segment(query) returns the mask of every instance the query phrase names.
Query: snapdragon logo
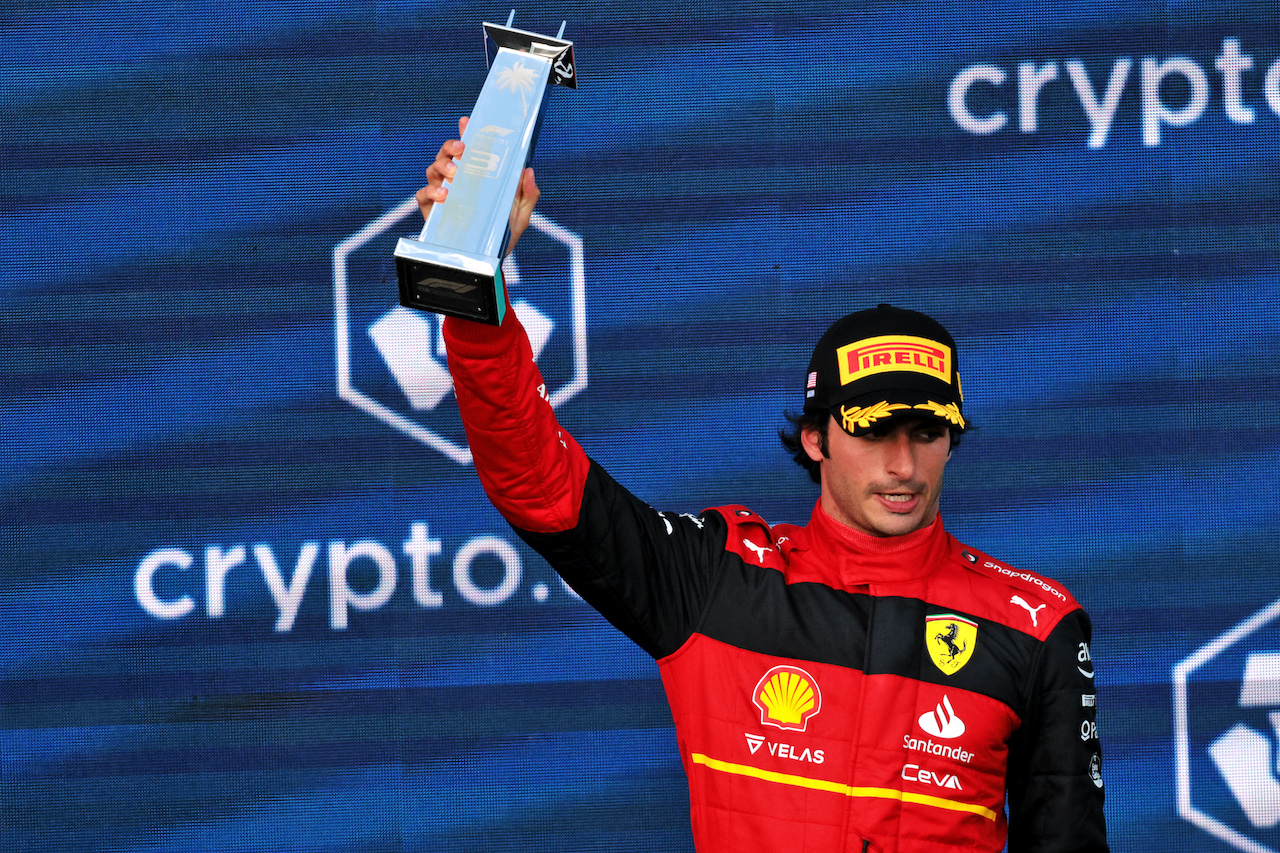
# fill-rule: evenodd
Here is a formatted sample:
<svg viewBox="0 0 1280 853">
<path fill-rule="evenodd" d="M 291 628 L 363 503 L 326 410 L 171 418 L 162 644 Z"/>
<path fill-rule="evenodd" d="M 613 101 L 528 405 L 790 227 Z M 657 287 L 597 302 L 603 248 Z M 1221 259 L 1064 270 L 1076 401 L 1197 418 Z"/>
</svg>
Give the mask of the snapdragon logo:
<svg viewBox="0 0 1280 853">
<path fill-rule="evenodd" d="M 1204 646 L 1177 665 L 1173 670 L 1178 811 L 1181 817 L 1240 850 L 1252 853 L 1280 853 L 1280 647 L 1275 638 L 1275 623 L 1280 617 L 1280 601 L 1275 602 Z"/>
<path fill-rule="evenodd" d="M 336 386 L 339 397 L 404 434 L 464 465 L 473 461 L 456 412 L 443 405 L 453 392 L 441 332 L 442 318 L 398 306 L 393 246 L 400 235 L 417 232 L 422 224 L 416 201 L 411 197 L 337 244 L 333 251 Z M 584 247 L 580 236 L 536 212 L 521 242 L 519 263 L 510 255 L 504 263 L 504 278 L 511 295 L 512 309 L 525 327 L 547 385 L 547 398 L 557 408 L 587 386 Z"/>
<path fill-rule="evenodd" d="M 1011 66 L 981 62 L 962 69 L 950 82 L 946 102 L 953 121 L 967 133 L 983 136 L 1009 131 L 1015 126 L 1021 134 L 1037 134 L 1045 123 L 1042 106 L 1056 87 L 1069 87 L 1089 126 L 1087 147 L 1101 149 L 1115 136 L 1114 122 L 1123 97 L 1129 92 L 1137 93 L 1140 137 L 1145 147 L 1161 146 L 1168 129 L 1186 127 L 1201 119 L 1211 107 L 1214 77 L 1221 95 L 1220 109 L 1234 125 L 1254 125 L 1266 118 L 1260 106 L 1264 102 L 1273 119 L 1280 116 L 1280 58 L 1265 66 L 1245 50 L 1239 38 L 1226 37 L 1210 66 L 1184 55 L 1114 57 L 1105 73 L 1090 72 L 1082 59 L 1024 61 Z"/>
</svg>

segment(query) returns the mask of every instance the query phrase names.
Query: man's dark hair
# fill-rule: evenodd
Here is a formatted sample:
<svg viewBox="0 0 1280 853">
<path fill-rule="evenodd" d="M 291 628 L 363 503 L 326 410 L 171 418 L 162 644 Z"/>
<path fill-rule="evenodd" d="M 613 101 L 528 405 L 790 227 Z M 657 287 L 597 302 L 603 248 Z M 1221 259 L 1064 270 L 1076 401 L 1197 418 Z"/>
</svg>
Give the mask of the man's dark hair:
<svg viewBox="0 0 1280 853">
<path fill-rule="evenodd" d="M 813 482 L 820 483 L 820 463 L 810 458 L 804 448 L 801 437 L 804 430 L 811 428 L 817 430 L 820 436 L 820 450 L 825 458 L 828 454 L 827 430 L 830 419 L 828 413 L 812 414 L 785 412 L 784 415 L 789 423 L 788 427 L 779 428 L 778 435 L 785 449 L 790 453 L 797 464 L 805 468 Z"/>
<path fill-rule="evenodd" d="M 806 469 L 811 479 L 816 483 L 820 483 L 820 462 L 810 458 L 804 448 L 801 437 L 804 430 L 811 428 L 816 430 L 820 437 L 820 450 L 824 458 L 828 456 L 828 427 L 831 417 L 826 413 L 812 414 L 783 412 L 790 425 L 778 429 L 779 437 L 785 449 L 789 452 L 796 463 Z M 950 450 L 954 450 L 960 443 L 962 436 L 960 431 L 952 429 L 949 432 Z"/>
</svg>

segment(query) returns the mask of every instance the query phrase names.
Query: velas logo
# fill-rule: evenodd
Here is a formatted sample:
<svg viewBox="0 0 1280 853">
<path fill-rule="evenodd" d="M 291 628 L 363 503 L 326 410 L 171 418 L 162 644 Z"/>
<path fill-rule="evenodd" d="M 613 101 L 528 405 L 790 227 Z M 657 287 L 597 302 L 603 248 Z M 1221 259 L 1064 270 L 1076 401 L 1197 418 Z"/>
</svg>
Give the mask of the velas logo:
<svg viewBox="0 0 1280 853">
<path fill-rule="evenodd" d="M 952 614 L 938 614 L 925 617 L 925 643 L 931 659 L 938 668 L 947 675 L 951 675 L 963 668 L 970 660 L 976 645 L 978 624 L 968 619 Z"/>
<path fill-rule="evenodd" d="M 842 386 L 878 373 L 902 371 L 919 373 L 939 379 L 949 384 L 952 380 L 952 351 L 950 347 L 932 340 L 913 336 L 889 335 L 865 339 L 837 348 L 837 358 Z"/>
<path fill-rule="evenodd" d="M 821 707 L 821 695 L 815 679 L 804 670 L 794 666 L 785 665 L 772 668 L 758 682 L 753 692 L 752 701 L 760 712 L 762 724 L 786 730 L 802 731 L 806 729 L 808 720 L 819 712 Z"/>
</svg>

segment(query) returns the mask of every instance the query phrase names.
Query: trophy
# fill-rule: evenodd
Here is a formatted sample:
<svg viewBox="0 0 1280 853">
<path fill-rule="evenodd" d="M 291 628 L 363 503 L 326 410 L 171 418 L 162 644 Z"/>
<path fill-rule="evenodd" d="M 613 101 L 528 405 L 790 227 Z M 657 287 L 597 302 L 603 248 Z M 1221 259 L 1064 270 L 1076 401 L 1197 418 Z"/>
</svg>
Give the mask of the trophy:
<svg viewBox="0 0 1280 853">
<path fill-rule="evenodd" d="M 449 187 L 448 203 L 433 205 L 418 238 L 401 237 L 395 250 L 400 305 L 497 325 L 502 322 L 507 302 L 501 266 L 510 239 L 509 215 L 524 170 L 532 155 L 540 126 L 546 88 L 553 84 L 577 89 L 572 42 L 563 40 L 564 23 L 554 38 L 512 28 L 513 10 L 505 26 L 483 23 L 489 72 L 463 135 L 465 149 Z"/>
</svg>

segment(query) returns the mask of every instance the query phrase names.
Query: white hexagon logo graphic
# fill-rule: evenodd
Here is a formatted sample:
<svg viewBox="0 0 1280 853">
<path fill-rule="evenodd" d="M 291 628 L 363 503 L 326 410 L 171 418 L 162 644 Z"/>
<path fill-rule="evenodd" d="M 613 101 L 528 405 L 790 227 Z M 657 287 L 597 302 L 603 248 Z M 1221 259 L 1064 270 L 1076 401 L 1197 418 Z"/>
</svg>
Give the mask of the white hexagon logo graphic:
<svg viewBox="0 0 1280 853">
<path fill-rule="evenodd" d="M 1274 624 L 1280 617 L 1280 600 L 1275 601 L 1195 652 L 1173 668 L 1175 746 L 1178 812 L 1181 817 L 1236 848 L 1249 853 L 1277 853 L 1280 849 L 1280 637 Z"/>
<path fill-rule="evenodd" d="M 337 244 L 333 251 L 336 386 L 339 397 L 406 435 L 464 465 L 473 461 L 455 410 L 450 414 L 452 383 L 446 367 L 440 317 L 398 306 L 393 252 L 396 239 L 416 230 L 421 221 L 415 198 L 411 197 Z M 559 406 L 587 387 L 587 371 L 584 249 L 581 237 L 535 211 L 520 245 L 520 258 L 508 257 L 503 264 L 513 309 L 527 331 L 553 407 Z"/>
</svg>

